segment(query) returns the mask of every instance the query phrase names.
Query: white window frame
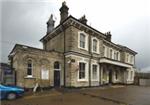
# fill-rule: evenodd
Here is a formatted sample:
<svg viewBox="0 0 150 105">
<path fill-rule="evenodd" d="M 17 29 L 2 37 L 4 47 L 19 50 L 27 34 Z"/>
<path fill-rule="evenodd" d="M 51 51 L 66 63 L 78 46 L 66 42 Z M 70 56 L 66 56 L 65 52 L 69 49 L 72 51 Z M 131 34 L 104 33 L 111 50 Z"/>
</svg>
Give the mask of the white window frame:
<svg viewBox="0 0 150 105">
<path fill-rule="evenodd" d="M 113 59 L 113 49 L 111 48 L 109 48 L 109 58 L 112 59 Z M 111 53 L 111 51 L 112 51 L 112 52 Z"/>
<path fill-rule="evenodd" d="M 114 51 L 114 60 L 117 60 L 117 53 L 118 52 Z"/>
<path fill-rule="evenodd" d="M 118 52 L 118 61 L 120 61 L 120 52 L 118 50 L 117 54 Z"/>
<path fill-rule="evenodd" d="M 131 70 L 130 73 L 130 80 L 133 81 L 134 79 L 134 70 Z"/>
<path fill-rule="evenodd" d="M 104 57 L 107 57 L 107 48 L 104 44 L 103 47 L 104 48 L 106 49 L 103 49 L 104 53 Z"/>
<path fill-rule="evenodd" d="M 132 54 L 130 57 L 130 63 L 133 64 L 134 64 L 134 56 Z"/>
<path fill-rule="evenodd" d="M 88 64 L 90 64 L 86 61 L 82 60 L 80 61 L 78 61 L 78 70 L 77 75 L 78 79 L 76 80 L 81 81 L 88 81 L 88 71 L 89 69 Z M 79 63 L 85 63 L 85 78 L 84 79 L 80 79 L 79 76 L 79 71 L 80 67 L 79 69 Z"/>
<path fill-rule="evenodd" d="M 119 62 L 120 58 L 120 52 L 118 51 L 116 51 L 116 60 L 118 60 Z"/>
<path fill-rule="evenodd" d="M 130 60 L 130 56 L 127 52 L 126 57 L 126 61 L 128 64 Z"/>
<path fill-rule="evenodd" d="M 91 66 L 91 80 L 94 81 L 99 81 L 99 65 L 96 63 L 92 63 Z M 93 79 L 93 65 L 96 65 L 97 67 L 97 78 L 95 79 Z"/>
<path fill-rule="evenodd" d="M 99 41 L 96 37 L 92 37 L 92 52 L 95 53 L 99 54 Z M 95 39 L 97 42 L 97 46 L 96 44 L 97 50 L 98 51 L 94 51 L 93 47 L 93 43 Z"/>
<path fill-rule="evenodd" d="M 32 78 L 33 76 L 33 60 L 32 59 L 28 59 L 27 61 L 27 65 L 25 66 L 27 66 L 26 71 L 27 69 L 27 76 L 28 78 Z M 28 61 L 31 61 L 31 75 L 28 75 Z"/>
<path fill-rule="evenodd" d="M 85 50 L 89 51 L 88 50 L 88 33 L 87 35 L 84 31 L 80 31 L 79 33 L 78 31 L 78 48 Z M 85 48 L 84 48 L 80 46 L 80 35 L 81 33 L 85 35 Z"/>
<path fill-rule="evenodd" d="M 116 81 L 120 79 L 119 78 L 120 73 L 117 69 L 115 72 L 115 79 Z M 117 77 L 116 78 L 116 76 L 117 76 Z"/>
</svg>

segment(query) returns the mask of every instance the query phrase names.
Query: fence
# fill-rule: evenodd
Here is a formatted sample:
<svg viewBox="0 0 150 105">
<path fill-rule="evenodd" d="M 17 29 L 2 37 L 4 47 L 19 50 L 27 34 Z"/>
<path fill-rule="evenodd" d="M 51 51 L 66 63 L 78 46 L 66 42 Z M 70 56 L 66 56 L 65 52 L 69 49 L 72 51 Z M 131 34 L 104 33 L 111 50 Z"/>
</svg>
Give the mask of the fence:
<svg viewBox="0 0 150 105">
<path fill-rule="evenodd" d="M 150 86 L 150 73 L 135 73 L 135 84 L 137 85 L 146 86 Z"/>
</svg>

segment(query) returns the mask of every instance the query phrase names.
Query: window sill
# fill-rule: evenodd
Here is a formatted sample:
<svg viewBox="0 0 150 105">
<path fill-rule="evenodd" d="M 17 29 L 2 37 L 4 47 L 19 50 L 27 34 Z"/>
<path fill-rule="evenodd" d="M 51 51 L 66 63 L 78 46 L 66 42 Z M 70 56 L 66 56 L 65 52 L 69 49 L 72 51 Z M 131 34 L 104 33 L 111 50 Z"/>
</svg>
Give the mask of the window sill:
<svg viewBox="0 0 150 105">
<path fill-rule="evenodd" d="M 78 82 L 87 82 L 89 80 L 85 79 L 78 79 Z"/>
<path fill-rule="evenodd" d="M 93 79 L 90 81 L 95 82 L 99 82 L 99 80 L 97 79 Z"/>
<path fill-rule="evenodd" d="M 88 51 L 88 48 L 77 47 L 82 50 Z"/>
<path fill-rule="evenodd" d="M 35 77 L 31 76 L 27 76 L 23 78 L 27 79 L 35 79 Z"/>
<path fill-rule="evenodd" d="M 92 53 L 97 54 L 101 54 L 98 52 L 92 51 Z"/>
</svg>

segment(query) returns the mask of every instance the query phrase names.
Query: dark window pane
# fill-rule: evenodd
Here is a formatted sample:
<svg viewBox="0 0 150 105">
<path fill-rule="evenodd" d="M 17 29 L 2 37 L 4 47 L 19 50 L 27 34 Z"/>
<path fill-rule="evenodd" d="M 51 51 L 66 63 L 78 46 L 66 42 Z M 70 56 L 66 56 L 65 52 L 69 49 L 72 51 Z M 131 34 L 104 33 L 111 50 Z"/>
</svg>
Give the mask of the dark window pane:
<svg viewBox="0 0 150 105">
<path fill-rule="evenodd" d="M 79 63 L 79 79 L 84 79 L 85 77 L 85 63 Z"/>
<path fill-rule="evenodd" d="M 85 48 L 85 38 L 86 36 L 82 33 L 80 33 L 80 47 Z"/>
<path fill-rule="evenodd" d="M 28 67 L 32 67 L 32 64 L 30 63 L 28 63 Z"/>
<path fill-rule="evenodd" d="M 27 70 L 27 75 L 32 75 L 32 70 L 33 69 L 29 68 Z"/>
<path fill-rule="evenodd" d="M 97 79 L 97 65 L 93 65 L 93 79 Z"/>
<path fill-rule="evenodd" d="M 60 69 L 60 65 L 59 62 L 55 62 L 54 65 L 54 69 Z"/>
<path fill-rule="evenodd" d="M 95 51 L 96 53 L 97 49 L 97 40 L 95 38 L 93 41 L 93 51 Z"/>
<path fill-rule="evenodd" d="M 28 60 L 27 67 L 27 75 L 32 75 L 32 61 L 30 60 Z"/>
</svg>

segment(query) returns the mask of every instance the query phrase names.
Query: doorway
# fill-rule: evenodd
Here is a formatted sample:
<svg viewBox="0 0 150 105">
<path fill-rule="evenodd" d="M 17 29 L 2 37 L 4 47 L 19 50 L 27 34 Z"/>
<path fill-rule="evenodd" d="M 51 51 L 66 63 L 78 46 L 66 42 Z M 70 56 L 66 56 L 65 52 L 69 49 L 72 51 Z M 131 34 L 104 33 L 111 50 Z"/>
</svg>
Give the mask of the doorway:
<svg viewBox="0 0 150 105">
<path fill-rule="evenodd" d="M 109 70 L 109 84 L 112 84 L 112 70 Z"/>
<path fill-rule="evenodd" d="M 54 87 L 60 87 L 60 72 L 61 70 L 60 67 L 61 69 L 60 64 L 57 60 L 55 63 L 54 61 Z"/>
<path fill-rule="evenodd" d="M 60 71 L 58 71 L 54 70 L 54 87 L 60 87 Z"/>
</svg>

